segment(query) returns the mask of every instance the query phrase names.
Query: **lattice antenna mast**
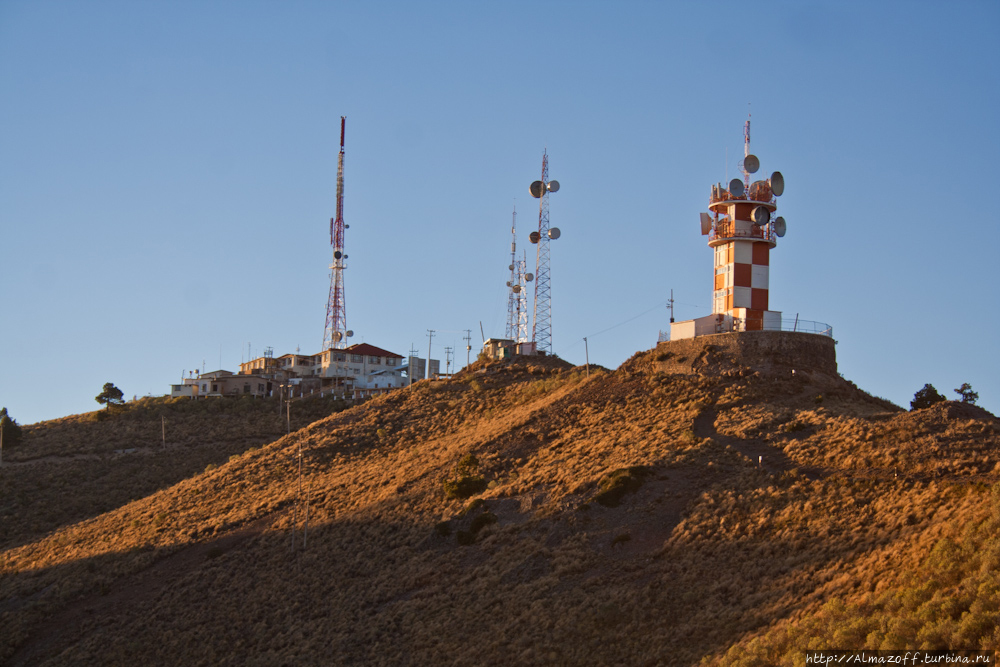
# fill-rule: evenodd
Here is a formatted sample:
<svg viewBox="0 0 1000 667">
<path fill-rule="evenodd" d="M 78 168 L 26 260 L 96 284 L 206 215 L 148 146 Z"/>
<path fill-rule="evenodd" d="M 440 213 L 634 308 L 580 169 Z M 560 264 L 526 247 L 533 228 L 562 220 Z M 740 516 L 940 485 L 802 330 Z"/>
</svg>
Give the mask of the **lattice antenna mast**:
<svg viewBox="0 0 1000 667">
<path fill-rule="evenodd" d="M 509 266 L 510 276 L 507 282 L 508 290 L 509 294 L 508 299 L 508 305 L 507 322 L 505 336 L 506 338 L 516 340 L 518 323 L 518 308 L 520 304 L 519 293 L 520 289 L 515 290 L 515 287 L 520 285 L 517 274 L 516 243 L 516 204 L 513 211 L 512 225 L 511 230 L 512 235 L 511 250 L 511 261 Z"/>
<path fill-rule="evenodd" d="M 346 328 L 346 310 L 343 272 L 346 267 L 345 262 L 347 256 L 344 251 L 344 233 L 346 226 L 343 219 L 344 170 L 344 145 L 346 117 L 341 117 L 340 151 L 338 158 L 336 216 L 331 222 L 330 232 L 333 260 L 331 267 L 331 282 L 328 302 L 323 345 L 322 349 L 326 350 L 331 348 L 342 349 L 347 346 L 346 338 L 352 334 Z"/>
<path fill-rule="evenodd" d="M 549 181 L 547 151 L 543 155 L 541 181 L 534 181 L 529 188 L 532 195 L 540 199 L 539 218 L 539 227 L 537 232 L 532 232 L 529 239 L 538 245 L 536 256 L 535 288 L 532 336 L 536 350 L 552 354 L 550 263 L 549 241 L 560 237 L 558 228 L 549 228 L 549 213 L 548 194 L 559 190 L 559 181 Z"/>
<path fill-rule="evenodd" d="M 528 342 L 528 317 L 527 294 L 527 283 L 533 279 L 532 274 L 526 272 L 526 252 L 523 259 L 517 261 L 517 267 L 518 281 L 522 288 L 518 294 L 517 313 L 517 327 L 515 340 L 518 342 Z"/>
</svg>

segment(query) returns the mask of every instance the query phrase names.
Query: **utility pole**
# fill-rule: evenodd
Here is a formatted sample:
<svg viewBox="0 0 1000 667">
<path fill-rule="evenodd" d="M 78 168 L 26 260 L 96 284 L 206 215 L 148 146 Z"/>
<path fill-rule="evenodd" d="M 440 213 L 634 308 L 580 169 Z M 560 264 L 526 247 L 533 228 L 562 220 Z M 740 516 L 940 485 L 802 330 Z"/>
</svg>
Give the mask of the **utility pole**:
<svg viewBox="0 0 1000 667">
<path fill-rule="evenodd" d="M 670 323 L 674 323 L 674 304 L 673 291 L 671 288 L 670 293 L 670 298 L 667 303 L 668 304 L 668 308 L 670 312 Z"/>
<path fill-rule="evenodd" d="M 446 375 L 450 375 L 450 367 L 452 359 L 452 355 L 453 347 L 445 347 L 446 361 Z"/>
<path fill-rule="evenodd" d="M 466 335 L 464 338 L 467 344 L 466 346 L 467 352 L 467 362 L 466 366 L 470 365 L 471 341 L 471 330 L 467 329 L 466 331 L 465 329 Z"/>
<path fill-rule="evenodd" d="M 586 336 L 582 339 L 585 343 L 586 367 L 586 374 L 589 378 L 589 347 Z"/>
<path fill-rule="evenodd" d="M 161 416 L 162 442 L 164 449 L 165 447 L 165 417 Z"/>
<path fill-rule="evenodd" d="M 434 334 L 436 330 L 427 330 L 429 339 L 428 350 L 428 356 L 427 360 L 426 367 L 425 379 L 430 379 L 430 371 L 431 351 L 431 347 Z"/>
</svg>

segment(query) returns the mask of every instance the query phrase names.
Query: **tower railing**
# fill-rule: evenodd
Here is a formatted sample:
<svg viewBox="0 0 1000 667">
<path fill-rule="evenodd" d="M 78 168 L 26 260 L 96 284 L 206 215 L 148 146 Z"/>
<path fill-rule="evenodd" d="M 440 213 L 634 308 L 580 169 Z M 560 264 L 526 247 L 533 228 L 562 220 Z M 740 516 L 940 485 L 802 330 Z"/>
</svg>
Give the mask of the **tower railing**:
<svg viewBox="0 0 1000 667">
<path fill-rule="evenodd" d="M 737 238 L 746 238 L 759 239 L 770 242 L 776 243 L 776 235 L 770 224 L 763 226 L 754 225 L 748 230 L 737 230 L 732 222 L 733 221 L 717 223 L 709 235 L 709 243 L 718 239 Z"/>
</svg>

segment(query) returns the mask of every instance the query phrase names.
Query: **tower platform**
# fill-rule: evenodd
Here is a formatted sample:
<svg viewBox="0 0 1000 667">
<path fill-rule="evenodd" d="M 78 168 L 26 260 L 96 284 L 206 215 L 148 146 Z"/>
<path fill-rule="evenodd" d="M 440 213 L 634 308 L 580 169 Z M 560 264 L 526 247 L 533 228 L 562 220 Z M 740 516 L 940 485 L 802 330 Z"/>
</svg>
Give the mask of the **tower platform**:
<svg viewBox="0 0 1000 667">
<path fill-rule="evenodd" d="M 713 334 L 659 343 L 656 348 L 655 363 L 657 371 L 676 374 L 723 375 L 748 368 L 767 375 L 790 375 L 792 371 L 817 372 L 833 376 L 837 376 L 836 342 L 832 337 L 808 333 L 784 331 L 746 331 L 742 332 Z"/>
</svg>

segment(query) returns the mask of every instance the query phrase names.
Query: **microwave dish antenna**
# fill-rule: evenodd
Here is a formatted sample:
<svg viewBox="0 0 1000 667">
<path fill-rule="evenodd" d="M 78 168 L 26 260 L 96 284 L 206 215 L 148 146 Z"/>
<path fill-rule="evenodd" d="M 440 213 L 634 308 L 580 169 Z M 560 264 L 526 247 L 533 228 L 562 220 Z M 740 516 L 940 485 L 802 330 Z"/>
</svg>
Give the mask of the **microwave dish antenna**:
<svg viewBox="0 0 1000 667">
<path fill-rule="evenodd" d="M 769 180 L 769 184 L 772 192 L 775 196 L 781 196 L 783 193 L 785 184 L 781 172 L 775 171 L 777 172 L 773 172 Z"/>
</svg>

